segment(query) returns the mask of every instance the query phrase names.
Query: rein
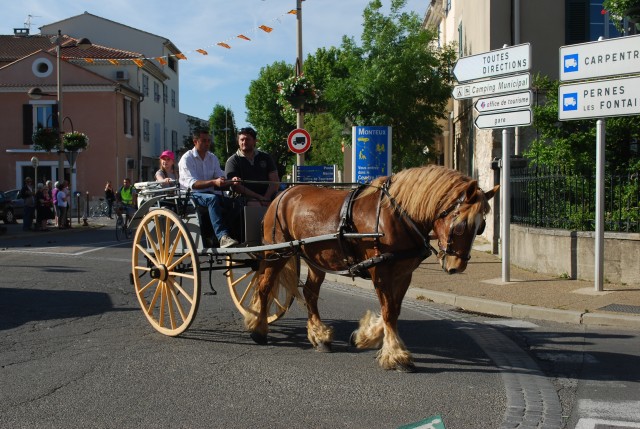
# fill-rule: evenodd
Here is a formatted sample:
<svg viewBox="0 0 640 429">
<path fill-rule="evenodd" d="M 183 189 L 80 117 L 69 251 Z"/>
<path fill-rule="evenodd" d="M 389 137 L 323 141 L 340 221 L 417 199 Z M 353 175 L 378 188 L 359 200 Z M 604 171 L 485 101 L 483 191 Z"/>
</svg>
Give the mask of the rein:
<svg viewBox="0 0 640 429">
<path fill-rule="evenodd" d="M 438 242 L 438 247 L 441 251 L 437 252 L 437 257 L 440 261 L 446 256 L 454 256 L 466 261 L 471 260 L 471 248 L 469 249 L 469 253 L 466 255 L 461 255 L 450 248 L 453 242 L 453 234 L 460 235 L 456 233 L 456 229 L 453 226 L 459 214 L 457 211 L 464 200 L 464 196 L 462 196 L 449 208 L 441 212 L 437 219 L 445 219 L 451 212 L 455 212 L 450 224 L 448 237 L 446 246 L 444 249 L 439 239 Z M 466 226 L 466 221 L 464 223 Z"/>
</svg>

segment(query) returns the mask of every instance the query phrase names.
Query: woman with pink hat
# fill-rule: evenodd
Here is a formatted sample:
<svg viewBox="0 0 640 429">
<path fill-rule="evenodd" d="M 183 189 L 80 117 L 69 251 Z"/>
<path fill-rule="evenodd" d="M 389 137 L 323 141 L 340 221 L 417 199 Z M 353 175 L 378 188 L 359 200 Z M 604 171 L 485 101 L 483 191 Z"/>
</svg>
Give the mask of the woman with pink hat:
<svg viewBox="0 0 640 429">
<path fill-rule="evenodd" d="M 160 156 L 160 169 L 155 173 L 155 177 L 156 181 L 161 182 L 166 186 L 170 185 L 178 179 L 178 175 L 175 166 L 175 156 L 173 152 L 166 149 Z"/>
</svg>

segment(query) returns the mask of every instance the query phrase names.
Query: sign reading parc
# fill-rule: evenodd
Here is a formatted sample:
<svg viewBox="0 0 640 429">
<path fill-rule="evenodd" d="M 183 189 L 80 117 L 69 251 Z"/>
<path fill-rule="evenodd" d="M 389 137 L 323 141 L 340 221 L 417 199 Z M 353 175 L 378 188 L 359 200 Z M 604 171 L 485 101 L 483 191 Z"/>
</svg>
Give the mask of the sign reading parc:
<svg viewBox="0 0 640 429">
<path fill-rule="evenodd" d="M 569 81 L 637 73 L 640 69 L 640 35 L 621 37 L 600 41 L 564 46 L 560 47 L 560 81 Z"/>
<path fill-rule="evenodd" d="M 569 120 L 615 116 L 623 116 L 640 114 L 640 76 L 633 77 L 595 81 L 563 85 L 559 86 L 559 120 Z"/>
<path fill-rule="evenodd" d="M 391 175 L 391 168 L 392 128 L 388 126 L 357 126 L 352 128 L 352 181 L 360 183 L 368 183 L 377 177 Z"/>
<path fill-rule="evenodd" d="M 453 74 L 458 82 L 465 82 L 473 80 L 528 71 L 531 69 L 531 47 L 529 43 L 513 46 L 484 53 L 460 58 L 456 63 L 453 70 Z"/>
</svg>

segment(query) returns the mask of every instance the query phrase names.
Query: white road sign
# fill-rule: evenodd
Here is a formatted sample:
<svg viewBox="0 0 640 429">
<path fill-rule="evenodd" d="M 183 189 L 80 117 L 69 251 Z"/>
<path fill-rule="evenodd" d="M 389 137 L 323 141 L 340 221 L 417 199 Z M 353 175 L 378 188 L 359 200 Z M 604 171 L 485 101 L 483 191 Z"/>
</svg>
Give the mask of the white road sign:
<svg viewBox="0 0 640 429">
<path fill-rule="evenodd" d="M 475 126 L 480 129 L 506 128 L 511 127 L 532 125 L 532 113 L 530 109 L 523 109 L 525 110 L 507 111 L 486 114 L 482 114 L 477 117 L 475 121 Z"/>
<path fill-rule="evenodd" d="M 560 46 L 560 81 L 569 81 L 628 74 L 640 74 L 640 35 L 621 37 L 600 41 L 564 46 Z"/>
<path fill-rule="evenodd" d="M 502 110 L 513 110 L 525 107 L 530 107 L 532 103 L 532 91 L 526 91 L 500 96 L 477 99 L 474 107 L 479 113 Z"/>
<path fill-rule="evenodd" d="M 459 59 L 453 69 L 453 73 L 458 82 L 465 82 L 473 80 L 523 72 L 531 70 L 531 47 L 529 43 L 523 44 L 465 57 Z"/>
<path fill-rule="evenodd" d="M 453 98 L 457 100 L 509 93 L 526 90 L 530 89 L 530 73 L 511 76 L 455 86 L 452 93 Z"/>
<path fill-rule="evenodd" d="M 558 98 L 559 102 L 558 111 L 559 120 L 568 120 L 633 115 L 640 114 L 640 76 L 634 77 L 603 80 L 583 83 L 560 85 Z"/>
</svg>

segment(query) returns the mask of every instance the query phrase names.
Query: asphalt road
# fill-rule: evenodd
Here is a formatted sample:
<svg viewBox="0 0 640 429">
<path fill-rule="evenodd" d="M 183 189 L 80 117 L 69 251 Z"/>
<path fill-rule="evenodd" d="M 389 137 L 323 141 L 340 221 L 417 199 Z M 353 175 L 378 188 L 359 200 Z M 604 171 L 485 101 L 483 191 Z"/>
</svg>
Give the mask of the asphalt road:
<svg viewBox="0 0 640 429">
<path fill-rule="evenodd" d="M 256 346 L 243 330 L 241 317 L 233 305 L 221 273 L 213 274 L 218 295 L 211 295 L 206 283 L 194 325 L 176 339 L 158 334 L 145 320 L 128 279 L 130 268 L 130 243 L 115 243 L 113 228 L 89 232 L 43 235 L 0 241 L 0 427 L 23 428 L 154 427 L 359 428 L 394 428 L 440 414 L 448 428 L 549 427 L 575 427 L 586 408 L 597 417 L 598 409 L 610 392 L 617 392 L 616 405 L 636 408 L 640 397 L 627 393 L 637 388 L 638 338 L 634 333 L 588 332 L 573 327 L 516 323 L 457 312 L 452 308 L 406 299 L 399 326 L 401 336 L 414 356 L 418 371 L 413 375 L 381 370 L 375 362 L 375 351 L 353 349 L 347 342 L 364 310 L 379 308 L 372 292 L 336 284 L 324 285 L 319 309 L 325 321 L 335 329 L 334 353 L 315 353 L 305 336 L 306 311 L 295 303 L 284 318 L 272 326 L 269 346 Z M 610 366 L 625 360 L 629 361 L 611 381 Z M 608 371 L 588 362 L 590 356 L 606 360 Z M 583 361 L 564 361 L 557 357 L 568 350 Z M 617 353 L 589 354 L 593 347 Z M 631 411 L 626 421 L 637 418 Z"/>
</svg>

